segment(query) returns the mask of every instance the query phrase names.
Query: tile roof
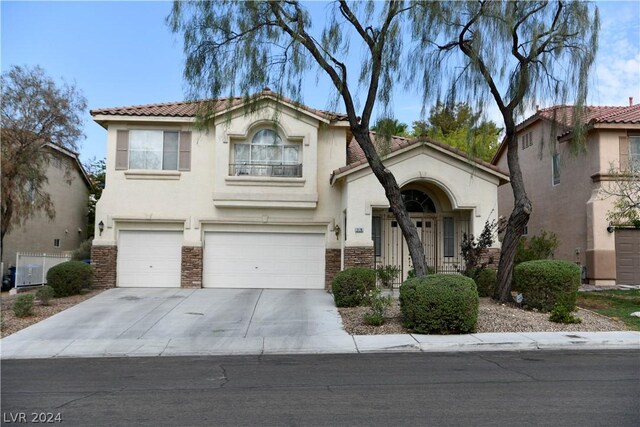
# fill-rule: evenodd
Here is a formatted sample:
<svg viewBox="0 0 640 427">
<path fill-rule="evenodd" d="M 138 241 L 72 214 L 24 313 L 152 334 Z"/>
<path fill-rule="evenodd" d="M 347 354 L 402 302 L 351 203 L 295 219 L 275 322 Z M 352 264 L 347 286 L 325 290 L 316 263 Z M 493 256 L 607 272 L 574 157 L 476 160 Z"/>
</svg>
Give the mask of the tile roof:
<svg viewBox="0 0 640 427">
<path fill-rule="evenodd" d="M 390 142 L 390 154 L 411 146 L 426 144 L 441 148 L 454 155 L 457 155 L 469 159 L 468 153 L 451 146 L 429 138 L 421 137 L 423 138 L 410 139 L 393 135 Z M 359 166 L 367 163 L 364 153 L 354 137 L 348 142 L 347 153 L 347 165 L 333 171 L 334 176 L 356 168 Z M 504 175 L 508 175 L 496 166 L 480 159 L 475 158 L 470 161 Z M 371 139 L 375 140 L 376 136 L 376 132 L 370 132 Z"/>
<path fill-rule="evenodd" d="M 627 123 L 640 124 L 640 104 L 628 106 L 585 106 L 580 120 L 586 125 L 600 123 Z M 572 127 L 575 121 L 574 112 L 574 107 L 569 105 L 561 105 L 539 110 L 533 117 L 538 116 L 550 120 L 556 121 L 568 127 Z"/>
<path fill-rule="evenodd" d="M 210 110 L 212 114 L 218 113 L 245 104 L 247 101 L 256 100 L 266 97 L 285 102 L 297 106 L 302 109 L 330 121 L 336 121 L 347 120 L 346 114 L 339 113 L 310 108 L 265 88 L 263 91 L 249 97 L 233 97 L 208 100 L 184 101 L 108 108 L 96 109 L 89 111 L 92 116 L 100 115 L 121 116 L 154 117 L 196 117 L 197 113 L 200 108 L 206 108 Z"/>
<path fill-rule="evenodd" d="M 622 124 L 636 125 L 640 124 L 640 104 L 626 106 L 585 106 L 581 118 L 583 124 L 587 126 Z M 570 105 L 559 105 L 540 110 L 517 125 L 518 131 L 539 119 L 544 119 L 558 123 L 561 127 L 559 130 L 559 137 L 565 137 L 570 134 L 571 130 L 574 125 L 574 106 Z M 503 140 L 492 161 L 493 164 L 497 163 L 506 147 L 506 140 Z"/>
</svg>

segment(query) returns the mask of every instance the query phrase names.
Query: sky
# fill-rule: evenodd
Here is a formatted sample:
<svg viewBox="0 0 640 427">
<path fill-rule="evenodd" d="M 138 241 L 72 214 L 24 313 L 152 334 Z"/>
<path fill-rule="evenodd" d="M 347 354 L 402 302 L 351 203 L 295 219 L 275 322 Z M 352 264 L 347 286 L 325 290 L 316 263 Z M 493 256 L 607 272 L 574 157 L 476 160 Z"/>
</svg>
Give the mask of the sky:
<svg viewBox="0 0 640 427">
<path fill-rule="evenodd" d="M 171 8 L 170 1 L 117 2 L 113 1 L 73 2 L 52 1 L 46 2 L 1 0 L 0 5 L 0 65 L 3 73 L 13 65 L 41 66 L 49 76 L 56 80 L 75 84 L 87 98 L 89 109 L 178 101 L 186 98 L 187 88 L 182 77 L 184 58 L 180 36 L 172 34 L 164 21 Z M 640 102 L 640 1 L 598 1 L 601 17 L 600 47 L 594 71 L 590 81 L 590 95 L 588 103 L 592 105 L 628 105 L 628 97 L 634 97 L 634 103 Z M 88 111 L 84 114 L 86 139 L 79 143 L 82 162 L 105 157 L 106 131 L 92 120 Z M 399 89 L 394 95 L 393 110 L 397 119 L 409 124 L 420 118 L 421 106 L 419 102 L 411 102 L 411 95 Z M 303 94 L 304 103 L 315 108 L 328 108 L 326 80 L 318 80 L 314 72 Z M 500 124 L 496 110 L 489 108 L 488 117 Z M 316 2 L 310 6 L 321 13 L 327 4 Z"/>
</svg>

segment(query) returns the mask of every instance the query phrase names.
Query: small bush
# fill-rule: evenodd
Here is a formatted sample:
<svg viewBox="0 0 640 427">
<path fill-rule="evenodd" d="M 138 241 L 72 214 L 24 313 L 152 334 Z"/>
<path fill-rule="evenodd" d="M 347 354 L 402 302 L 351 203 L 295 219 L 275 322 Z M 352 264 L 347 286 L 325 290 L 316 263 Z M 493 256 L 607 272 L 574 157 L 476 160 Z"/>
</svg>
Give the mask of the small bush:
<svg viewBox="0 0 640 427">
<path fill-rule="evenodd" d="M 384 322 L 384 316 L 387 309 L 392 303 L 393 300 L 391 296 L 382 296 L 380 288 L 374 288 L 366 293 L 365 300 L 366 304 L 371 308 L 371 312 L 364 315 L 365 324 L 366 323 L 373 326 L 381 326 Z"/>
<path fill-rule="evenodd" d="M 21 318 L 29 316 L 33 314 L 33 310 L 34 296 L 33 294 L 21 294 L 23 295 L 18 295 L 12 307 L 14 312 L 16 316 Z"/>
<path fill-rule="evenodd" d="M 80 261 L 90 259 L 91 257 L 92 239 L 89 239 L 82 242 L 72 253 L 72 260 L 76 261 Z"/>
<path fill-rule="evenodd" d="M 37 290 L 36 294 L 36 298 L 40 301 L 41 304 L 47 306 L 50 304 L 50 300 L 54 297 L 55 293 L 52 287 L 48 285 L 43 286 Z"/>
<path fill-rule="evenodd" d="M 53 288 L 56 297 L 63 297 L 73 295 L 80 294 L 83 288 L 90 287 L 92 283 L 92 269 L 88 264 L 78 261 L 69 261 L 57 265 L 51 268 L 47 274 L 47 284 Z"/>
<path fill-rule="evenodd" d="M 475 282 L 477 287 L 478 293 L 480 297 L 492 297 L 495 291 L 497 279 L 497 274 L 496 270 L 489 268 L 485 268 L 481 269 L 478 269 L 472 272 L 470 276 Z"/>
<path fill-rule="evenodd" d="M 370 313 L 365 313 L 363 317 L 364 322 L 368 325 L 373 326 L 380 326 L 384 324 L 384 316 L 377 313 L 372 312 Z"/>
<path fill-rule="evenodd" d="M 393 285 L 395 281 L 398 277 L 401 271 L 397 266 L 389 265 L 384 266 L 378 266 L 375 271 L 378 278 L 380 282 L 382 287 L 386 288 L 393 289 Z"/>
<path fill-rule="evenodd" d="M 513 275 L 514 287 L 522 293 L 525 305 L 529 308 L 533 308 L 545 311 L 550 311 L 558 303 L 562 304 L 570 311 L 575 308 L 577 293 L 580 283 L 581 271 L 579 266 L 568 261 L 548 260 L 538 260 L 521 263 L 515 267 Z"/>
<path fill-rule="evenodd" d="M 413 332 L 431 334 L 472 333 L 476 329 L 479 301 L 476 286 L 472 279 L 464 276 L 456 275 L 435 274 L 419 278 L 406 280 L 400 288 L 400 304 L 405 326 Z"/>
<path fill-rule="evenodd" d="M 366 294 L 376 286 L 376 275 L 374 270 L 365 268 L 350 268 L 336 274 L 332 283 L 332 291 L 334 296 L 335 302 L 338 307 L 352 307 L 360 305 L 364 302 Z"/>
<path fill-rule="evenodd" d="M 577 318 L 572 314 L 571 310 L 567 308 L 564 304 L 556 304 L 551 311 L 550 315 L 549 320 L 556 323 L 571 324 L 576 324 L 581 323 L 581 319 Z"/>
<path fill-rule="evenodd" d="M 535 260 L 549 259 L 553 258 L 555 251 L 559 245 L 559 240 L 556 234 L 552 232 L 548 233 L 546 231 L 542 231 L 539 236 L 533 236 L 530 238 L 523 237 L 519 240 L 514 263 L 516 265 L 525 262 Z"/>
</svg>

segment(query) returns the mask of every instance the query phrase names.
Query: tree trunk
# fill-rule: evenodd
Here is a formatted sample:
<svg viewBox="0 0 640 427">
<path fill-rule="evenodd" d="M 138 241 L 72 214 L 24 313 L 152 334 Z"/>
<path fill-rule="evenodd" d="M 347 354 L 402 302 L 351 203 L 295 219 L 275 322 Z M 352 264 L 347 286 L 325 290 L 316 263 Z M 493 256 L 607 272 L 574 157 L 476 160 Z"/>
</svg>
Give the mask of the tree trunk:
<svg viewBox="0 0 640 427">
<path fill-rule="evenodd" d="M 389 170 L 385 168 L 373 145 L 368 129 L 352 129 L 354 137 L 362 149 L 374 174 L 385 190 L 385 194 L 390 204 L 390 209 L 396 219 L 406 241 L 415 272 L 417 276 L 423 276 L 427 273 L 425 252 L 419 237 L 416 226 L 411 220 L 408 212 L 401 197 L 401 190 L 394 176 Z"/>
<path fill-rule="evenodd" d="M 501 248 L 501 253 L 497 275 L 497 285 L 493 298 L 501 302 L 512 302 L 511 289 L 514 262 L 518 243 L 528 222 L 532 209 L 532 204 L 528 197 L 525 189 L 518 157 L 518 142 L 516 136 L 516 128 L 514 123 L 505 117 L 507 148 L 507 155 L 510 178 L 510 182 L 514 197 L 514 208 L 509 218 Z"/>
</svg>

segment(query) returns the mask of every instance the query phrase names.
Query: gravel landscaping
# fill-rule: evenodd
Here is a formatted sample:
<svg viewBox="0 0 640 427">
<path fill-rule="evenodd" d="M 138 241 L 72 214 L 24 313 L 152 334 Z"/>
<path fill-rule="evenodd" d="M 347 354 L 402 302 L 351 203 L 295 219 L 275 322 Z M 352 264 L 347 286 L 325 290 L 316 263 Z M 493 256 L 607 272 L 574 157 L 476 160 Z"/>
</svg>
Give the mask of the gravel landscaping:
<svg viewBox="0 0 640 427">
<path fill-rule="evenodd" d="M 13 302 L 18 295 L 9 295 L 9 292 L 2 292 L 0 299 L 0 311 L 2 319 L 1 332 L 1 337 L 5 337 L 25 328 L 41 321 L 96 295 L 103 291 L 103 289 L 95 289 L 80 295 L 76 295 L 60 298 L 53 298 L 48 306 L 44 306 L 35 301 L 33 308 L 33 315 L 27 317 L 21 318 L 16 317 L 12 309 Z M 35 294 L 35 291 L 28 291 Z"/>
<path fill-rule="evenodd" d="M 477 333 L 492 332 L 561 332 L 578 331 L 585 332 L 622 331 L 630 329 L 622 322 L 608 318 L 588 310 L 579 309 L 574 315 L 583 321 L 579 324 L 563 324 L 553 323 L 548 320 L 549 314 L 525 310 L 514 306 L 499 304 L 488 298 L 480 298 Z M 369 311 L 369 307 L 339 308 L 345 330 L 351 335 L 403 334 L 410 333 L 402 325 L 399 303 L 396 298 L 393 304 L 387 311 L 384 325 L 377 327 L 366 325 L 362 319 L 364 314 Z"/>
</svg>

